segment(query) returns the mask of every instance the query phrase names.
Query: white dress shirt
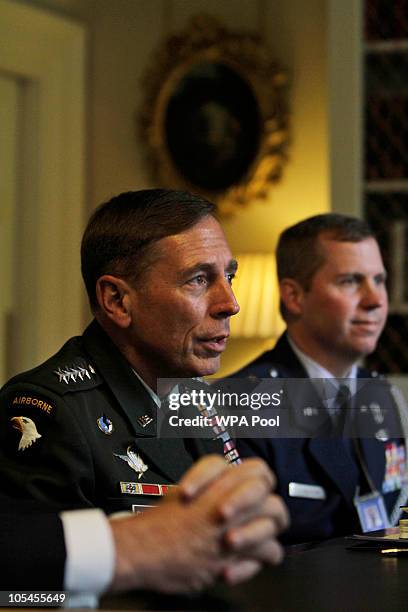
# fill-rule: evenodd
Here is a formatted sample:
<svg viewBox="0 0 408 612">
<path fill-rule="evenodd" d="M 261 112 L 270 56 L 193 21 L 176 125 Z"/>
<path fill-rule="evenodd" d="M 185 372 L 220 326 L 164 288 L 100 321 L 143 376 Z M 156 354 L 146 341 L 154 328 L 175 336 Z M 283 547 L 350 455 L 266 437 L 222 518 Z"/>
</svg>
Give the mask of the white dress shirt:
<svg viewBox="0 0 408 612">
<path fill-rule="evenodd" d="M 302 351 L 288 335 L 288 341 L 292 349 L 306 371 L 309 377 L 315 381 L 315 386 L 330 415 L 335 401 L 333 397 L 329 399 L 325 396 L 325 385 L 318 385 L 319 379 L 330 379 L 331 382 L 338 391 L 340 385 L 344 385 L 348 387 L 352 398 L 357 390 L 357 374 L 358 368 L 356 364 L 352 366 L 344 379 L 338 379 L 330 372 Z"/>
<path fill-rule="evenodd" d="M 96 607 L 98 602 L 98 596 L 107 589 L 113 578 L 115 558 L 115 551 L 112 533 L 108 520 L 101 509 L 90 509 L 67 511 L 61 513 L 60 517 L 62 521 L 66 548 L 66 559 L 64 577 L 64 590 L 68 591 L 70 595 L 69 607 Z"/>
</svg>

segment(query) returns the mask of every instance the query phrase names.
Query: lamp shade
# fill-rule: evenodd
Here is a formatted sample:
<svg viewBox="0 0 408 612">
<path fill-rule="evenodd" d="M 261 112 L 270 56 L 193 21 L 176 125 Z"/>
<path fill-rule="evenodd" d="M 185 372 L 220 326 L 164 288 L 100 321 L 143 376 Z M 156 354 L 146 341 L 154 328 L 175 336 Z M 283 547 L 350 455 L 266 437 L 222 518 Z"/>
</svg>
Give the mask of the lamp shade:
<svg viewBox="0 0 408 612">
<path fill-rule="evenodd" d="M 236 256 L 238 263 L 238 272 L 233 284 L 234 292 L 240 305 L 240 312 L 231 319 L 231 338 L 277 338 L 284 329 L 284 325 L 279 312 L 279 292 L 276 274 L 276 262 L 275 255 L 270 253 L 260 254 L 247 253 Z"/>
</svg>

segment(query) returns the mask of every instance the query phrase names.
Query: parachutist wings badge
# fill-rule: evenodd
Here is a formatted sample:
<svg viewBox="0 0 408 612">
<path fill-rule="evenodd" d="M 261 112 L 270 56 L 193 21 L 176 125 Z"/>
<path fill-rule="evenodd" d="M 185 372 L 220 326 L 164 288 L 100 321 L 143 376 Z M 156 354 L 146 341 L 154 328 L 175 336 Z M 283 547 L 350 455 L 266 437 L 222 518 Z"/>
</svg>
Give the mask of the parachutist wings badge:
<svg viewBox="0 0 408 612">
<path fill-rule="evenodd" d="M 113 455 L 117 457 L 128 463 L 129 467 L 135 471 L 138 475 L 139 480 L 143 475 L 148 469 L 148 466 L 143 462 L 142 458 L 138 454 L 131 450 L 131 446 L 128 446 L 126 455 L 123 455 L 115 453 Z"/>
</svg>

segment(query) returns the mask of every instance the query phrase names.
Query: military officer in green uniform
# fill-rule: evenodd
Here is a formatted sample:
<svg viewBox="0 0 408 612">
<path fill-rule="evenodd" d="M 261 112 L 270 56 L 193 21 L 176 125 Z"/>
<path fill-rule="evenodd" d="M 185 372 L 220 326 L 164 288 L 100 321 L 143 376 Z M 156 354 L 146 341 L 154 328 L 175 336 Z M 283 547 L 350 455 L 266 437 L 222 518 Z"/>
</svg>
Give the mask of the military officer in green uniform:
<svg viewBox="0 0 408 612">
<path fill-rule="evenodd" d="M 70 339 L 59 352 L 37 368 L 17 376 L 7 383 L 1 392 L 1 451 L 6 457 L 8 490 L 13 496 L 32 497 L 61 506 L 99 506 L 110 512 L 122 509 L 142 510 L 147 505 L 155 504 L 201 455 L 223 451 L 221 440 L 156 439 L 156 428 L 160 399 L 157 394 L 157 379 L 165 377 L 191 377 L 207 375 L 216 371 L 229 334 L 229 320 L 239 309 L 230 285 L 236 266 L 210 202 L 186 193 L 161 190 L 122 193 L 95 211 L 84 234 L 81 251 L 83 275 L 94 319 L 82 336 Z"/>
<path fill-rule="evenodd" d="M 0 490 L 18 501 L 2 497 L 3 527 L 0 538 L 6 548 L 0 558 L 1 573 L 6 584 L 38 586 L 79 590 L 142 588 L 168 592 L 187 592 L 208 586 L 220 577 L 232 584 L 253 576 L 264 563 L 278 563 L 283 554 L 276 537 L 287 523 L 287 513 L 279 497 L 271 494 L 275 477 L 261 460 L 248 460 L 231 470 L 222 456 L 238 463 L 230 443 L 223 449 L 221 440 L 157 439 L 157 411 L 162 409 L 156 380 L 166 377 L 199 377 L 216 371 L 229 333 L 229 318 L 239 310 L 230 285 L 236 267 L 210 202 L 186 193 L 162 190 L 122 193 L 97 209 L 88 224 L 82 242 L 82 270 L 94 318 L 81 337 L 72 338 L 44 364 L 9 381 L 0 393 Z M 104 522 L 95 506 L 109 513 L 122 508 L 143 514 Z M 27 521 L 28 531 L 21 533 L 25 512 L 37 506 L 45 513 Z M 60 509 L 80 508 L 85 510 L 55 514 Z M 18 554 L 24 549 L 28 552 L 19 561 Z M 145 512 L 146 506 L 161 506 Z"/>
</svg>

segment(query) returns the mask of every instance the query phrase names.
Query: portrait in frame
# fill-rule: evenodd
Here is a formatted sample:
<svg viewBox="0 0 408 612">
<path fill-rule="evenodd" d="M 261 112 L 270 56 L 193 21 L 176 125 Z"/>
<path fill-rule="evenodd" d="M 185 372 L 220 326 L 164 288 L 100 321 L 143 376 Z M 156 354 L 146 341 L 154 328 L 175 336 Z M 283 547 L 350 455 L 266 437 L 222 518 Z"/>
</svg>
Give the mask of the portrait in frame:
<svg viewBox="0 0 408 612">
<path fill-rule="evenodd" d="M 158 185 L 171 188 L 186 189 L 203 195 L 216 202 L 221 213 L 228 214 L 256 199 L 265 198 L 271 186 L 280 179 L 287 156 L 288 142 L 287 75 L 272 58 L 258 35 L 231 32 L 212 17 L 200 15 L 193 18 L 185 30 L 166 39 L 154 55 L 154 59 L 143 78 L 144 99 L 139 115 L 139 133 L 152 179 Z"/>
</svg>

